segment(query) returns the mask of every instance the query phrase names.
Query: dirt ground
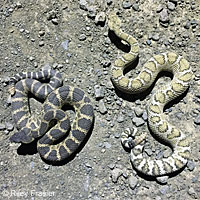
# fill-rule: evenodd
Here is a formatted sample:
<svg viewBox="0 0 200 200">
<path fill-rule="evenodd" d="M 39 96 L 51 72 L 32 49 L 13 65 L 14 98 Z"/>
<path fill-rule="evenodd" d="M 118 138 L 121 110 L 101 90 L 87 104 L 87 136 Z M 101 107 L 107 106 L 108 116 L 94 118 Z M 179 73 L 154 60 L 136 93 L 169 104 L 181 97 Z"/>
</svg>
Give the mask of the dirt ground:
<svg viewBox="0 0 200 200">
<path fill-rule="evenodd" d="M 125 1 L 105 0 L 82 0 L 78 1 L 72 0 L 42 0 L 38 1 L 28 0 L 0 0 L 0 95 L 1 99 L 0 106 L 0 199 L 29 199 L 34 200 L 41 199 L 94 200 L 121 200 L 142 199 L 146 200 L 185 199 L 200 199 L 200 147 L 200 94 L 199 90 L 200 84 L 200 25 L 200 0 L 163 0 L 159 1 L 151 0 L 129 0 Z M 159 78 L 151 91 L 146 96 L 133 100 L 120 93 L 116 92 L 110 80 L 110 65 L 123 51 L 113 43 L 112 34 L 109 33 L 107 23 L 107 15 L 113 8 L 117 10 L 122 21 L 122 27 L 124 31 L 134 36 L 139 42 L 140 47 L 139 62 L 138 66 L 129 72 L 129 76 L 136 76 L 141 69 L 143 64 L 153 55 L 161 52 L 172 51 L 184 56 L 189 62 L 195 75 L 190 87 L 184 97 L 164 111 L 172 123 L 191 136 L 191 159 L 183 170 L 170 178 L 166 184 L 161 184 L 150 178 L 140 175 L 133 169 L 129 158 L 130 154 L 123 149 L 120 140 L 120 134 L 127 127 L 137 126 L 140 131 L 146 131 L 148 135 L 145 153 L 149 156 L 159 158 L 170 154 L 169 148 L 156 141 L 151 135 L 147 125 L 145 109 L 149 99 L 156 90 L 171 79 L 167 76 Z M 85 91 L 91 99 L 95 110 L 95 117 L 94 126 L 91 135 L 86 143 L 74 157 L 61 165 L 52 165 L 41 159 L 36 149 L 36 143 L 28 145 L 13 144 L 9 140 L 16 130 L 15 125 L 12 119 L 11 102 L 8 91 L 9 78 L 19 72 L 26 71 L 38 71 L 44 67 L 51 67 L 61 72 L 64 78 L 64 84 L 79 87 Z M 42 106 L 36 100 L 30 99 L 30 105 L 37 114 Z"/>
</svg>

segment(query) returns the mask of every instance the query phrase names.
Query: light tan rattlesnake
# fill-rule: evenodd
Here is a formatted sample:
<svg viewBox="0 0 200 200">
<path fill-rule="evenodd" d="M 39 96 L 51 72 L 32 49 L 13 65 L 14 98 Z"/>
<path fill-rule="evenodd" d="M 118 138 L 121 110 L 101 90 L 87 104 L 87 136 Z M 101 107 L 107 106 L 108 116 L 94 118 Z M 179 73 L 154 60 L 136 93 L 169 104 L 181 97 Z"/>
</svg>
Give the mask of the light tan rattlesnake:
<svg viewBox="0 0 200 200">
<path fill-rule="evenodd" d="M 143 145 L 139 144 L 145 138 L 145 134 L 142 135 L 134 140 L 130 140 L 131 136 L 137 131 L 134 129 L 133 134 L 130 129 L 126 129 L 122 134 L 121 140 L 123 145 L 126 147 L 131 148 L 131 161 L 135 169 L 147 175 L 158 177 L 167 175 L 180 169 L 185 166 L 190 156 L 190 143 L 188 137 L 180 130 L 168 122 L 166 116 L 163 112 L 164 106 L 171 101 L 185 92 L 188 87 L 193 75 L 188 61 L 181 56 L 171 52 L 155 55 L 146 62 L 138 76 L 135 78 L 127 78 L 123 73 L 124 69 L 137 58 L 139 50 L 138 42 L 135 38 L 128 34 L 123 32 L 120 27 L 121 22 L 115 12 L 111 12 L 108 17 L 108 25 L 111 31 L 113 31 L 122 41 L 126 41 L 130 46 L 130 52 L 124 54 L 115 61 L 111 69 L 112 72 L 111 79 L 115 86 L 123 92 L 132 94 L 141 93 L 150 87 L 155 80 L 159 72 L 163 71 L 167 71 L 173 74 L 173 78 L 171 82 L 158 90 L 152 97 L 147 107 L 149 126 L 155 136 L 165 142 L 172 148 L 173 152 L 168 158 L 157 159 L 144 158 L 142 153 L 143 151 Z"/>
</svg>

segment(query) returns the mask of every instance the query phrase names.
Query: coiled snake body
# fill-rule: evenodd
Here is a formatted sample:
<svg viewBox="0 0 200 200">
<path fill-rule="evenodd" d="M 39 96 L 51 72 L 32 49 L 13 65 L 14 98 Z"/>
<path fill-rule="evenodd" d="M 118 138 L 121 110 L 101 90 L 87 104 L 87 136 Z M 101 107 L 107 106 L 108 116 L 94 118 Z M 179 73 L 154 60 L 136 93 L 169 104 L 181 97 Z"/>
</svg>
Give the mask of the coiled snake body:
<svg viewBox="0 0 200 200">
<path fill-rule="evenodd" d="M 121 140 L 123 145 L 131 149 L 131 160 L 134 167 L 136 169 L 144 174 L 157 177 L 169 174 L 178 170 L 186 164 L 190 155 L 190 146 L 188 137 L 180 130 L 168 122 L 166 116 L 163 112 L 163 109 L 165 105 L 180 95 L 185 92 L 188 87 L 193 75 L 189 64 L 186 59 L 172 52 L 164 53 L 157 55 L 155 55 L 146 62 L 138 76 L 135 78 L 127 78 L 123 73 L 124 69 L 138 56 L 139 48 L 137 40 L 130 35 L 123 32 L 120 28 L 120 20 L 114 12 L 111 12 L 108 17 L 108 26 L 120 39 L 127 42 L 130 46 L 130 52 L 123 55 L 116 60 L 115 61 L 111 68 L 112 74 L 111 79 L 115 86 L 123 92 L 132 94 L 141 93 L 151 86 L 160 71 L 168 71 L 173 74 L 173 78 L 171 82 L 158 90 L 151 98 L 150 102 L 147 107 L 149 126 L 155 136 L 170 145 L 173 151 L 173 153 L 167 158 L 157 159 L 144 158 L 143 153 L 143 145 L 139 144 L 145 138 L 145 134 L 142 134 L 141 137 L 131 141 L 131 137 L 137 131 L 135 128 L 133 132 L 129 129 L 126 129 L 122 134 Z"/>
<path fill-rule="evenodd" d="M 12 136 L 11 136 L 10 140 L 14 142 L 29 143 L 37 138 L 42 137 L 38 140 L 37 147 L 38 151 L 43 158 L 50 161 L 60 161 L 69 157 L 72 153 L 76 151 L 80 144 L 86 136 L 92 125 L 94 115 L 92 106 L 89 99 L 81 89 L 70 86 L 62 86 L 62 77 L 59 72 L 50 69 L 37 72 L 26 72 L 20 73 L 11 78 L 11 82 L 12 86 L 10 90 L 12 94 L 12 102 L 13 118 L 19 131 Z M 35 116 L 29 112 L 28 94 L 29 92 L 36 96 L 39 100 L 44 100 L 43 108 L 40 116 Z M 70 130 L 70 122 L 66 113 L 61 108 L 66 104 L 68 104 L 74 108 L 75 113 L 75 117 Z M 40 82 L 50 79 L 49 83 Z M 57 124 L 53 123 L 56 119 Z M 65 140 L 62 136 L 66 136 Z M 56 142 L 59 140 L 58 145 Z"/>
</svg>

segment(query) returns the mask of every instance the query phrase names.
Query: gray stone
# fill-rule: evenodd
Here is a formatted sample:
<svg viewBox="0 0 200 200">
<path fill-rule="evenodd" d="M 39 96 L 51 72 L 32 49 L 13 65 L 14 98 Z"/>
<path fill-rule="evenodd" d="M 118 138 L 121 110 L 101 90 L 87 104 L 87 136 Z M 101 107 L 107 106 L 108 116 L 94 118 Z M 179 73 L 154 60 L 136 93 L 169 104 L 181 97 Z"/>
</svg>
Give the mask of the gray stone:
<svg viewBox="0 0 200 200">
<path fill-rule="evenodd" d="M 191 25 L 191 24 L 190 20 L 187 20 L 184 26 L 184 28 L 189 29 Z"/>
<path fill-rule="evenodd" d="M 79 2 L 80 8 L 87 11 L 88 7 L 88 4 L 86 0 L 80 0 Z"/>
<path fill-rule="evenodd" d="M 152 40 L 157 41 L 160 39 L 159 34 L 157 33 L 152 35 Z"/>
<path fill-rule="evenodd" d="M 120 169 L 117 168 L 113 169 L 111 173 L 111 177 L 113 182 L 116 183 L 118 179 L 123 173 L 124 172 Z"/>
<path fill-rule="evenodd" d="M 151 156 L 153 153 L 151 148 L 145 148 L 144 151 L 148 156 Z"/>
<path fill-rule="evenodd" d="M 134 110 L 135 113 L 137 117 L 141 117 L 143 114 L 143 109 L 139 108 L 140 107 L 136 107 Z"/>
<path fill-rule="evenodd" d="M 187 164 L 187 166 L 189 170 L 189 171 L 193 171 L 195 167 L 195 163 L 193 161 L 189 160 Z"/>
<path fill-rule="evenodd" d="M 6 129 L 6 128 L 5 124 L 1 123 L 0 126 L 0 130 L 2 130 Z"/>
<path fill-rule="evenodd" d="M 118 124 L 119 123 L 122 123 L 124 120 L 124 116 L 121 114 L 120 114 L 117 119 Z"/>
<path fill-rule="evenodd" d="M 134 190 L 136 187 L 138 183 L 138 179 L 133 175 L 131 175 L 128 180 L 129 180 L 129 185 L 132 190 Z"/>
<path fill-rule="evenodd" d="M 101 12 L 97 13 L 97 14 L 95 18 L 95 22 L 96 24 L 100 24 L 105 23 L 106 17 L 106 16 L 105 12 Z"/>
<path fill-rule="evenodd" d="M 147 121 L 148 117 L 146 110 L 143 112 L 142 119 L 145 121 Z"/>
<path fill-rule="evenodd" d="M 13 124 L 9 123 L 11 122 L 6 122 L 5 124 L 6 128 L 8 131 L 12 131 L 14 128 Z"/>
<path fill-rule="evenodd" d="M 49 168 L 49 165 L 45 164 L 44 167 L 45 170 L 49 170 L 50 166 Z"/>
<path fill-rule="evenodd" d="M 167 5 L 168 9 L 172 11 L 175 10 L 175 4 L 172 2 L 168 2 Z"/>
<path fill-rule="evenodd" d="M 128 9 L 131 8 L 132 5 L 131 2 L 127 1 L 123 1 L 122 6 L 124 9 Z"/>
<path fill-rule="evenodd" d="M 44 46 L 44 41 L 40 41 L 39 44 L 40 47 Z"/>
<path fill-rule="evenodd" d="M 169 177 L 167 176 L 160 176 L 162 177 L 157 177 L 156 179 L 159 183 L 163 184 L 167 183 Z M 166 194 L 164 193 L 166 192 L 168 188 L 164 188 L 166 187 L 162 188 L 161 187 L 160 191 L 162 194 Z"/>
<path fill-rule="evenodd" d="M 156 11 L 159 13 L 160 12 L 163 10 L 163 5 L 159 4 Z"/>
<path fill-rule="evenodd" d="M 86 35 L 85 34 L 81 34 L 79 37 L 79 40 L 82 41 L 86 40 Z"/>
<path fill-rule="evenodd" d="M 96 16 L 96 8 L 94 6 L 90 6 L 89 8 L 88 6 L 88 17 L 92 18 L 93 20 Z"/>
<path fill-rule="evenodd" d="M 62 42 L 61 45 L 65 50 L 69 50 L 68 49 L 69 40 L 66 40 Z"/>
<path fill-rule="evenodd" d="M 111 148 L 111 144 L 107 142 L 104 142 L 104 147 L 107 149 Z"/>
<path fill-rule="evenodd" d="M 168 11 L 165 7 L 160 13 L 160 19 L 159 17 L 160 22 L 164 23 L 168 23 L 169 22 L 169 18 Z"/>
<path fill-rule="evenodd" d="M 107 1 L 107 5 L 111 5 L 113 1 L 111 0 L 107 0 L 106 3 Z"/>
<path fill-rule="evenodd" d="M 95 85 L 94 88 L 95 98 L 97 99 L 105 97 L 104 96 L 104 88 L 103 87 L 99 85 Z"/>
<path fill-rule="evenodd" d="M 53 24 L 58 25 L 58 18 L 54 18 L 51 20 Z"/>
<path fill-rule="evenodd" d="M 191 197 L 192 196 L 193 199 L 197 199 L 197 194 L 194 189 L 193 187 L 190 187 L 188 191 L 188 193 Z"/>
<path fill-rule="evenodd" d="M 200 113 L 194 120 L 194 122 L 196 125 L 200 125 Z"/>
<path fill-rule="evenodd" d="M 103 99 L 102 98 L 99 102 L 99 110 L 101 114 L 106 114 L 107 113 L 107 109 L 104 103 Z"/>
<path fill-rule="evenodd" d="M 137 127 L 141 126 L 145 123 L 143 119 L 136 117 L 135 116 L 132 120 L 133 124 Z"/>
<path fill-rule="evenodd" d="M 163 186 L 162 186 L 160 190 L 161 194 L 165 195 L 169 190 L 169 186 L 167 185 Z"/>
<path fill-rule="evenodd" d="M 139 5 L 135 3 L 132 5 L 133 10 L 138 11 L 139 9 Z"/>
</svg>

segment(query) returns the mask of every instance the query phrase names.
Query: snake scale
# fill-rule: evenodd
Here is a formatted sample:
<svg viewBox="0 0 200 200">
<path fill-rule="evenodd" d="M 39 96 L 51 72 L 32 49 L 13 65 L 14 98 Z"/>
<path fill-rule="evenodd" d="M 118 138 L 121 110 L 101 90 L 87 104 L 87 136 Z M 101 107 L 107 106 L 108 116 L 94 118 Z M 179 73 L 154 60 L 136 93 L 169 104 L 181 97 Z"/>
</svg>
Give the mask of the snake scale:
<svg viewBox="0 0 200 200">
<path fill-rule="evenodd" d="M 51 161 L 60 161 L 69 157 L 72 153 L 76 151 L 80 144 L 84 140 L 92 125 L 94 116 L 93 108 L 90 100 L 81 89 L 70 86 L 62 86 L 62 77 L 60 73 L 51 69 L 35 72 L 24 72 L 17 74 L 11 78 L 10 85 L 11 83 L 10 91 L 12 98 L 12 104 L 13 118 L 19 131 L 14 134 L 10 139 L 12 142 L 23 143 L 29 143 L 38 138 L 37 147 L 40 156 L 45 159 Z M 28 93 L 32 94 L 37 98 L 44 101 L 42 111 L 40 116 L 34 116 L 30 111 Z M 69 118 L 66 113 L 62 109 L 65 104 L 72 106 L 75 112 L 75 118 L 72 123 L 71 128 Z"/>
<path fill-rule="evenodd" d="M 190 145 L 189 138 L 179 129 L 168 122 L 166 116 L 163 111 L 165 105 L 186 91 L 189 85 L 193 75 L 188 61 L 183 57 L 172 52 L 162 53 L 158 55 L 155 55 L 148 60 L 144 65 L 141 71 L 136 78 L 127 78 L 123 73 L 125 68 L 137 58 L 139 50 L 139 46 L 137 40 L 132 36 L 126 33 L 121 30 L 121 21 L 114 11 L 109 13 L 108 20 L 108 25 L 110 30 L 123 41 L 127 42 L 130 46 L 130 52 L 124 54 L 120 57 L 116 59 L 111 68 L 112 73 L 111 80 L 116 87 L 123 92 L 133 94 L 142 93 L 152 85 L 160 71 L 167 71 L 173 74 L 173 77 L 170 83 L 165 85 L 153 94 L 147 107 L 148 121 L 149 126 L 156 138 L 160 139 L 169 145 L 173 149 L 172 153 L 169 157 L 160 159 L 146 158 L 143 155 L 143 150 L 144 146 L 140 143 L 146 138 L 146 134 L 144 133 L 137 137 L 133 138 L 138 129 L 135 128 L 131 129 L 127 129 L 122 133 L 121 138 L 122 145 L 132 150 L 131 151 L 131 161 L 134 168 L 138 171 L 146 175 L 157 177 L 166 176 L 174 172 L 179 170 L 185 166 L 190 156 Z"/>
</svg>

